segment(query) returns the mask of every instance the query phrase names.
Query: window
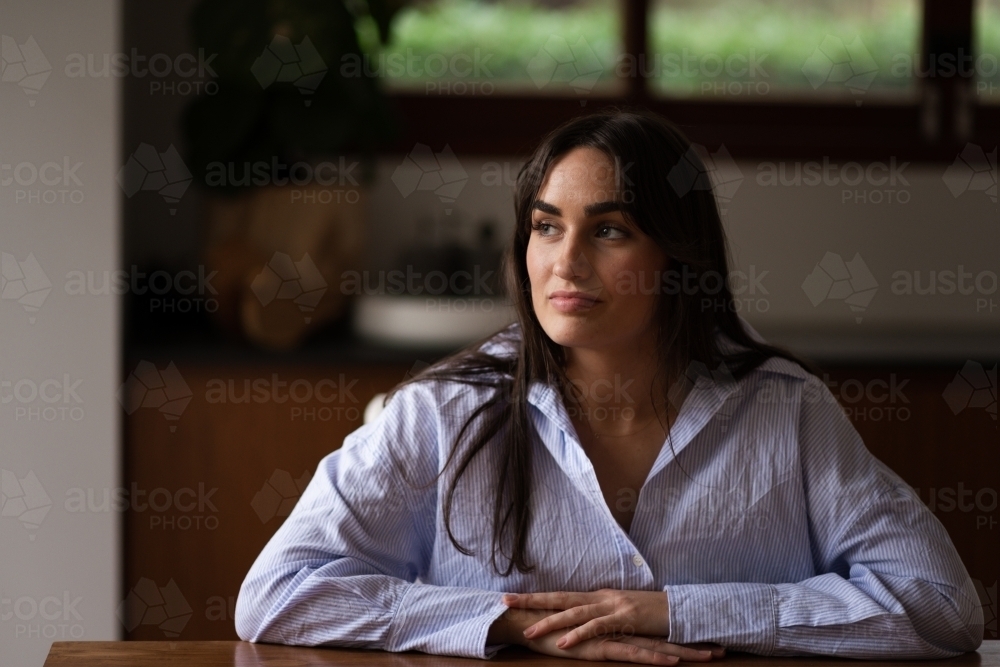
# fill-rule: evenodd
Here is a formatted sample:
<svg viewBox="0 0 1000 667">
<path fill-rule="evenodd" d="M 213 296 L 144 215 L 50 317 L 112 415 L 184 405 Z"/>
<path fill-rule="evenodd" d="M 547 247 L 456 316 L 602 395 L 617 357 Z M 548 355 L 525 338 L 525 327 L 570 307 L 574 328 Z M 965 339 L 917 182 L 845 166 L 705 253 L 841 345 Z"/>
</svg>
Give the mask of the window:
<svg viewBox="0 0 1000 667">
<path fill-rule="evenodd" d="M 820 98 L 828 102 L 852 100 L 857 103 L 880 94 L 891 99 L 903 95 L 912 100 L 916 97 L 912 61 L 919 58 L 920 38 L 920 7 L 917 0 L 840 0 L 832 1 L 775 0 L 656 0 L 650 7 L 649 28 L 652 57 L 644 73 L 654 90 L 668 95 L 713 98 L 734 98 L 738 101 L 754 101 L 768 96 Z"/>
<path fill-rule="evenodd" d="M 976 95 L 982 103 L 1000 103 L 1000 68 L 997 63 L 1000 58 L 1000 0 L 979 0 L 976 9 L 974 22 L 975 44 Z"/>
<path fill-rule="evenodd" d="M 373 64 L 381 70 L 383 81 L 390 90 L 419 91 L 429 95 L 492 94 L 496 92 L 535 92 L 554 95 L 595 92 L 611 94 L 621 93 L 614 69 L 606 66 L 620 59 L 623 50 L 621 16 L 618 4 L 604 0 L 562 2 L 558 4 L 526 1 L 488 2 L 481 0 L 436 0 L 408 6 L 400 11 L 393 22 L 391 43 L 372 57 Z"/>
<path fill-rule="evenodd" d="M 423 70 L 393 74 L 387 67 L 379 75 L 406 122 L 407 132 L 392 151 L 408 151 L 415 142 L 450 146 L 456 151 L 500 154 L 523 153 L 558 122 L 602 105 L 635 103 L 654 109 L 683 127 L 694 142 L 716 146 L 724 142 L 733 156 L 748 159 L 794 158 L 819 155 L 857 159 L 896 159 L 950 162 L 967 143 L 995 146 L 1000 125 L 1000 78 L 996 66 L 1000 33 L 1000 0 L 423 0 L 401 11 L 393 28 L 394 42 L 371 57 L 411 57 Z M 968 58 L 975 48 L 980 55 L 975 71 L 942 65 Z M 490 51 L 488 72 L 467 73 L 478 48 L 481 60 Z"/>
</svg>

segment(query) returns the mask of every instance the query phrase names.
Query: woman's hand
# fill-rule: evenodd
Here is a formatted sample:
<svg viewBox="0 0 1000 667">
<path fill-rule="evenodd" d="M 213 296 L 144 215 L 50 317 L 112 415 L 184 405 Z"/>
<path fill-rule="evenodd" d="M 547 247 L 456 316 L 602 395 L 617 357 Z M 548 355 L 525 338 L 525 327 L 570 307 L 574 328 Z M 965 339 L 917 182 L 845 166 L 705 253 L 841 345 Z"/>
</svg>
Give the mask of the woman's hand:
<svg viewBox="0 0 1000 667">
<path fill-rule="evenodd" d="M 527 628 L 524 635 L 529 639 L 546 635 L 557 629 L 573 626 L 579 626 L 564 635 L 558 648 L 569 648 L 587 639 L 617 635 L 644 635 L 654 637 L 667 637 L 669 633 L 669 609 L 666 593 L 661 591 L 635 591 L 607 589 L 591 592 L 553 592 L 503 595 L 502 601 L 510 607 L 524 609 L 564 610 L 549 616 Z"/>
<path fill-rule="evenodd" d="M 680 660 L 705 662 L 724 655 L 724 649 L 716 645 L 708 644 L 676 645 L 653 637 L 637 636 L 599 637 L 583 640 L 564 650 L 556 645 L 561 633 L 553 632 L 527 641 L 525 645 L 530 649 L 539 653 L 553 656 L 593 661 L 617 661 L 658 665 L 676 665 Z"/>
</svg>

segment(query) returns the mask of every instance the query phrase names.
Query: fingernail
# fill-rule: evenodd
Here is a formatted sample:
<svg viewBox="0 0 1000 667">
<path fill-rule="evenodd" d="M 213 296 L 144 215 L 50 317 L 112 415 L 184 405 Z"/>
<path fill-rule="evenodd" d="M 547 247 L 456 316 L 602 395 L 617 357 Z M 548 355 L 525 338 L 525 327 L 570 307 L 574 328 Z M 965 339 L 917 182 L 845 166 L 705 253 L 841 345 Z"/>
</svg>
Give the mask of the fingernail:
<svg viewBox="0 0 1000 667">
<path fill-rule="evenodd" d="M 565 646 L 568 642 L 568 640 L 564 638 L 561 638 L 557 643 L 557 647 L 562 648 L 566 647 Z"/>
<path fill-rule="evenodd" d="M 529 637 L 535 633 L 535 629 L 533 628 L 529 628 L 523 632 L 525 637 Z"/>
<path fill-rule="evenodd" d="M 712 650 L 713 654 L 714 655 L 721 656 L 725 654 L 725 648 L 716 648 Z"/>
<path fill-rule="evenodd" d="M 504 594 L 501 599 L 505 602 L 513 602 L 517 600 L 518 598 L 519 597 L 515 594 Z"/>
<path fill-rule="evenodd" d="M 702 655 L 707 657 L 711 657 L 712 655 L 712 651 L 708 650 L 699 650 L 698 652 Z"/>
</svg>

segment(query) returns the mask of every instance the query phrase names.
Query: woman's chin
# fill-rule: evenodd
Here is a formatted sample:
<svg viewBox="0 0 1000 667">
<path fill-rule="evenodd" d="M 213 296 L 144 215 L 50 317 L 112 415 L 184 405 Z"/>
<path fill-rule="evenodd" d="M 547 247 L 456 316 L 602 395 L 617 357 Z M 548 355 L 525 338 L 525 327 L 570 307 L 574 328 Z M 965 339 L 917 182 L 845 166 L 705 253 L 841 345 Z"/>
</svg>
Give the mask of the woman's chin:
<svg viewBox="0 0 1000 667">
<path fill-rule="evenodd" d="M 600 347 L 603 340 L 607 338 L 607 329 L 596 322 L 575 321 L 577 322 L 558 322 L 548 326 L 543 325 L 543 329 L 554 342 L 563 347 Z"/>
</svg>

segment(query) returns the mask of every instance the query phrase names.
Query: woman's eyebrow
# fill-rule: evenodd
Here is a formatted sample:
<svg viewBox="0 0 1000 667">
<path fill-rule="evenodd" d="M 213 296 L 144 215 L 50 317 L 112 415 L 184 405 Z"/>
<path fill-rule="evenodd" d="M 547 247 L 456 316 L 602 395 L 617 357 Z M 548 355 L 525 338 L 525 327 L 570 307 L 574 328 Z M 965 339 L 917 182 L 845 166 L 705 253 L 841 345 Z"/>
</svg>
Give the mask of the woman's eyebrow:
<svg viewBox="0 0 1000 667">
<path fill-rule="evenodd" d="M 584 208 L 584 213 L 586 217 L 592 217 L 615 211 L 620 211 L 623 209 L 618 201 L 604 201 L 586 205 Z"/>
<path fill-rule="evenodd" d="M 532 206 L 532 210 L 538 210 L 552 215 L 561 216 L 561 209 L 553 205 L 541 200 L 535 200 Z"/>
<path fill-rule="evenodd" d="M 623 209 L 618 201 L 603 201 L 584 206 L 584 215 L 587 217 L 592 217 L 615 211 L 620 211 Z M 541 200 L 536 200 L 532 205 L 532 210 L 539 210 L 545 213 L 558 216 L 562 214 L 561 209 L 551 204 Z"/>
</svg>

